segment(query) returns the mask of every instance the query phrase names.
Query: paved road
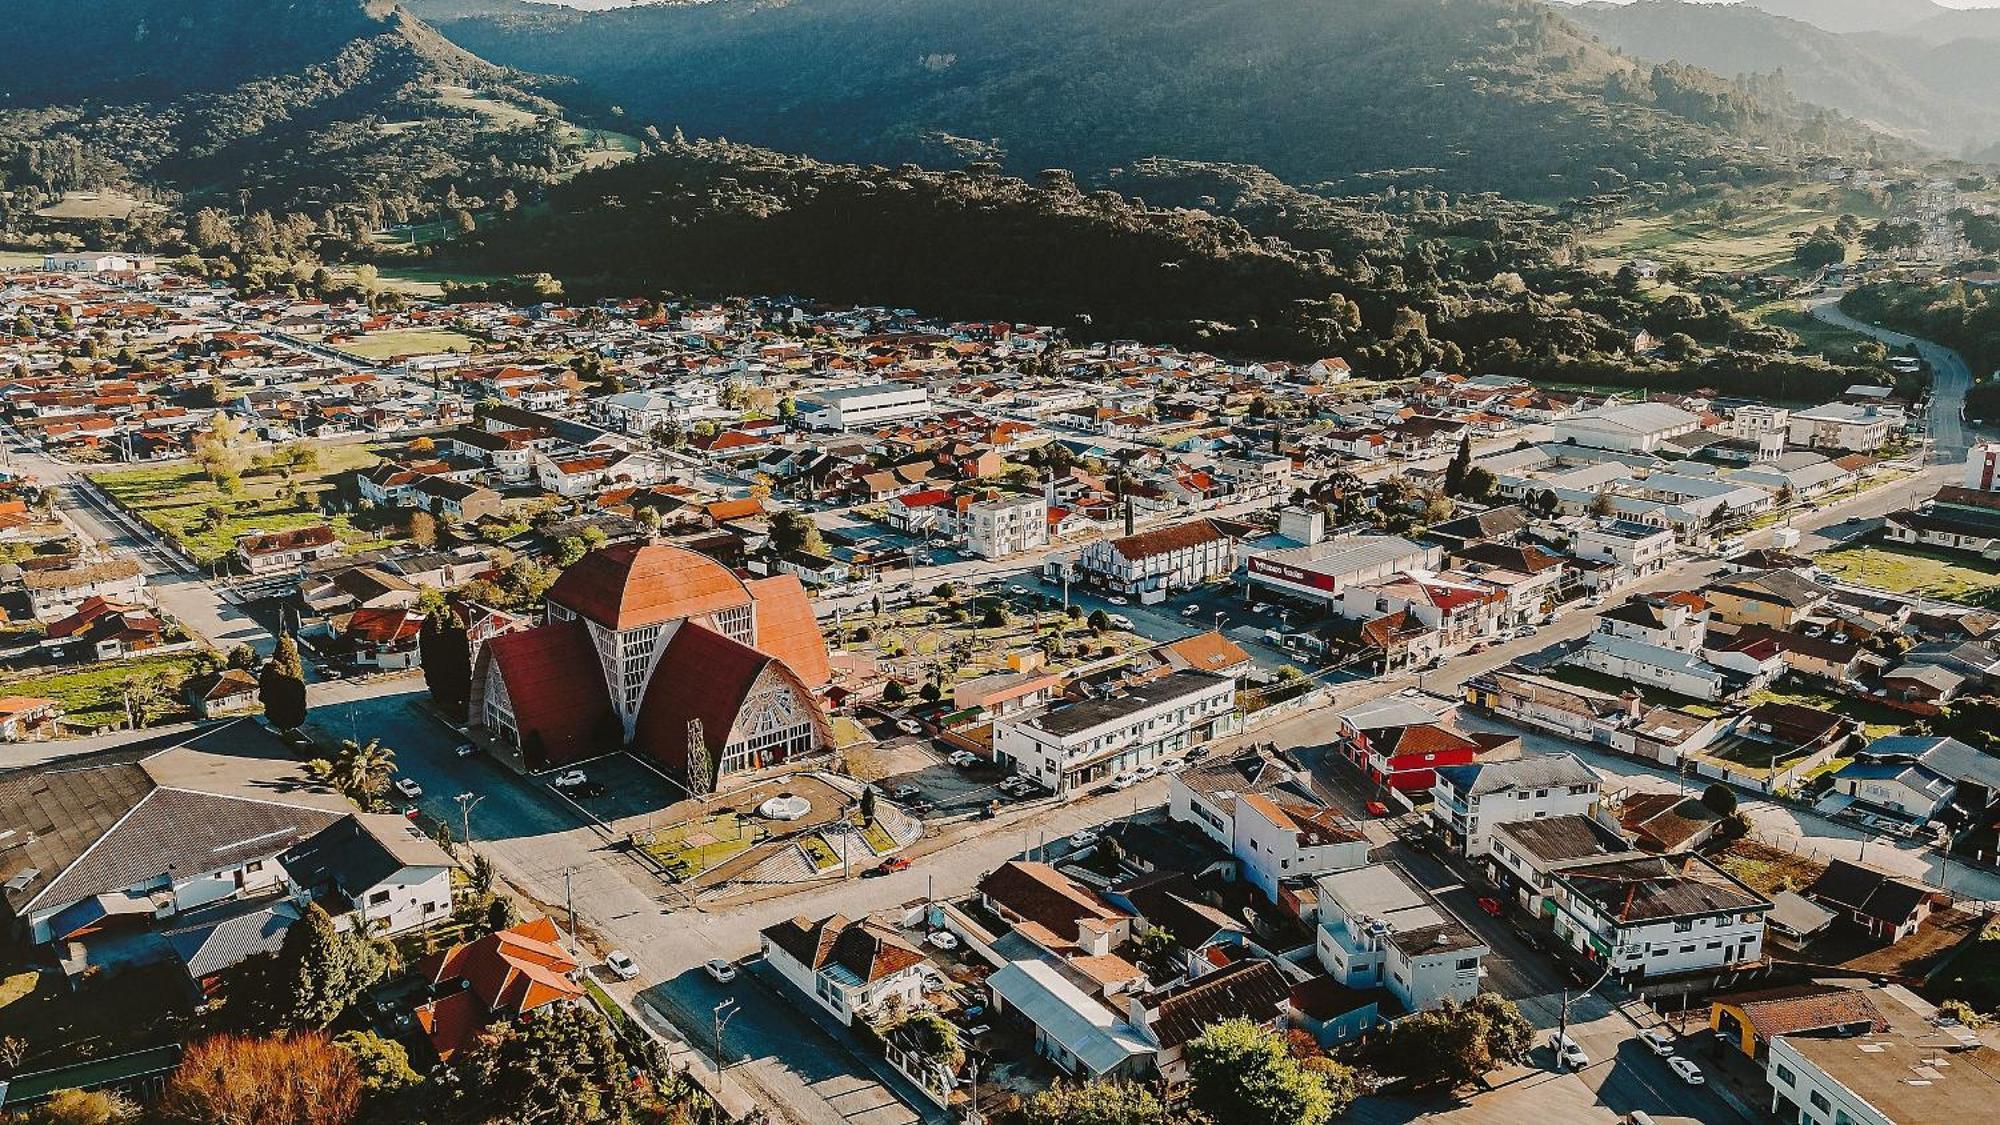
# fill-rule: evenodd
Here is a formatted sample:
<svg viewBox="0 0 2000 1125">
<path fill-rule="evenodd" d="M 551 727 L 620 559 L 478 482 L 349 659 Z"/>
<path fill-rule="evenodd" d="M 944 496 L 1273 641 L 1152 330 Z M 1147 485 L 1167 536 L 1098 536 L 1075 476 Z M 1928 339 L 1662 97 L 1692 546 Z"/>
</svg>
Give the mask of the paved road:
<svg viewBox="0 0 2000 1125">
<path fill-rule="evenodd" d="M 1955 351 L 1933 342 L 1879 327 L 1850 317 L 1837 306 L 1843 293 L 1836 292 L 1807 302 L 1807 310 L 1815 317 L 1830 324 L 1867 335 L 1893 347 L 1914 346 L 1933 369 L 1933 381 L 1929 411 L 1926 420 L 1927 431 L 1937 459 L 1951 463 L 1962 462 L 1971 443 L 1962 418 L 1966 394 L 1972 383 L 1972 374 L 1964 358 Z"/>
</svg>

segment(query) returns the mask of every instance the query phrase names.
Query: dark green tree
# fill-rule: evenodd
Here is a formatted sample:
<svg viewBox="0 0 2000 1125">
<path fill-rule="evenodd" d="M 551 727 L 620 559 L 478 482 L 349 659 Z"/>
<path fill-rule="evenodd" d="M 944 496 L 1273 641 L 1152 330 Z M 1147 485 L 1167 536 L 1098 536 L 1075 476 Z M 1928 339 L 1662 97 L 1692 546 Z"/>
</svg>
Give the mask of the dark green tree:
<svg viewBox="0 0 2000 1125">
<path fill-rule="evenodd" d="M 307 711 L 307 699 L 302 664 L 296 643 L 288 633 L 279 637 L 273 656 L 262 672 L 259 683 L 259 696 L 267 720 L 273 727 L 283 730 L 295 730 L 304 723 Z"/>
<path fill-rule="evenodd" d="M 1291 1125 L 1323 1125 L 1348 1107 L 1344 1101 L 1336 1101 L 1337 1090 L 1327 1075 L 1306 1067 L 1293 1058 L 1283 1037 L 1241 1018 L 1212 1024 L 1185 1046 L 1190 1086 L 1189 1105 L 1217 1122 L 1284 1123 Z M 1352 1095 L 1352 1083 L 1339 1083 L 1349 1099 Z"/>
<path fill-rule="evenodd" d="M 308 906 L 304 916 L 290 928 L 279 951 L 277 980 L 288 986 L 285 1024 L 298 1028 L 321 1029 L 333 1023 L 367 990 L 388 972 L 392 958 L 379 944 L 361 934 L 339 931 L 330 915 L 315 903 Z"/>
<path fill-rule="evenodd" d="M 1052 1087 L 1029 1098 L 1019 1112 L 1017 1119 L 1022 1125 L 1188 1125 L 1196 1119 L 1186 1113 L 1175 1113 L 1148 1087 L 1133 1082 L 1097 1081 L 1075 1084 L 1058 1080 Z"/>
<path fill-rule="evenodd" d="M 419 634 L 419 655 L 427 689 L 434 704 L 454 721 L 463 721 L 466 714 L 472 672 L 469 643 L 466 632 L 448 607 L 426 616 Z"/>
</svg>

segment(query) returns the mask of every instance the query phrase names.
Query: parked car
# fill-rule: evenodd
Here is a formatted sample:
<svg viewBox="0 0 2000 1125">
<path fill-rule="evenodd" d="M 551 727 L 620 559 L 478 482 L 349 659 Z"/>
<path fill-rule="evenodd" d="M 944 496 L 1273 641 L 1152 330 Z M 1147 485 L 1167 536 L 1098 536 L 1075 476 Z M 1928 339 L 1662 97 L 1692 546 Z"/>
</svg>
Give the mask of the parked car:
<svg viewBox="0 0 2000 1125">
<path fill-rule="evenodd" d="M 1111 605 L 1118 606 L 1126 606 L 1130 604 L 1129 599 L 1121 595 L 1112 595 L 1106 599 Z"/>
<path fill-rule="evenodd" d="M 550 784 L 559 789 L 566 789 L 583 785 L 588 782 L 588 778 L 583 770 L 570 770 L 556 777 Z"/>
<path fill-rule="evenodd" d="M 1124 772 L 1113 777 L 1110 783 L 1112 788 L 1120 790 L 1129 788 L 1137 782 L 1137 778 L 1132 772 Z"/>
<path fill-rule="evenodd" d="M 1100 839 L 1099 834 L 1093 830 L 1086 828 L 1071 834 L 1068 839 L 1072 847 L 1079 849 L 1085 848 L 1095 845 Z"/>
<path fill-rule="evenodd" d="M 1186 768 L 1187 764 L 1185 759 L 1175 758 L 1177 759 L 1169 759 L 1159 763 L 1158 768 L 1162 773 L 1171 774 L 1180 772 Z"/>
<path fill-rule="evenodd" d="M 1259 614 L 1265 614 L 1269 613 L 1272 607 L 1269 603 L 1258 602 L 1252 606 L 1252 612 Z"/>
<path fill-rule="evenodd" d="M 738 973 L 737 965 L 727 960 L 718 958 L 706 961 L 704 965 L 705 971 L 718 983 L 726 984 L 735 980 Z"/>
<path fill-rule="evenodd" d="M 1674 1054 L 1674 1043 L 1670 1036 L 1660 1029 L 1650 1029 L 1642 1033 L 1640 1037 L 1644 1044 L 1655 1054 L 1664 1057 L 1668 1057 Z"/>
<path fill-rule="evenodd" d="M 906 718 L 897 721 L 895 725 L 898 730 L 906 734 L 915 735 L 922 733 L 922 727 L 916 720 Z"/>
<path fill-rule="evenodd" d="M 461 744 L 455 748 L 455 754 L 461 758 L 473 756 L 479 753 L 479 747 L 474 743 L 469 742 Z"/>
<path fill-rule="evenodd" d="M 959 939 L 949 931 L 940 930 L 928 934 L 925 941 L 934 948 L 945 951 L 956 950 L 960 944 Z"/>
<path fill-rule="evenodd" d="M 1690 1060 L 1684 1057 L 1676 1055 L 1668 1059 L 1668 1067 L 1688 1085 L 1701 1085 L 1705 1083 L 1705 1077 L 1698 1066 Z"/>
<path fill-rule="evenodd" d="M 1133 627 L 1133 623 L 1129 617 L 1121 614 L 1113 614 L 1108 616 L 1110 624 L 1116 628 L 1123 630 L 1131 630 Z"/>
<path fill-rule="evenodd" d="M 1197 604 L 1189 604 L 1182 609 L 1181 614 L 1184 618 L 1191 618 L 1200 614 L 1202 608 Z"/>
<path fill-rule="evenodd" d="M 1591 1064 L 1587 1054 L 1576 1041 L 1565 1035 L 1559 1035 L 1550 1042 L 1561 1064 L 1570 1070 L 1580 1070 L 1586 1068 Z"/>
<path fill-rule="evenodd" d="M 905 801 L 921 795 L 922 791 L 919 786 L 909 783 L 901 783 L 891 787 L 888 791 L 889 798 L 899 801 Z"/>
<path fill-rule="evenodd" d="M 1505 912 L 1505 904 L 1495 897 L 1481 897 L 1477 899 L 1477 906 L 1484 912 L 1495 918 L 1501 917 Z"/>
<path fill-rule="evenodd" d="M 863 874 L 870 876 L 884 876 L 907 869 L 911 866 L 911 861 L 905 857 L 893 856 L 885 859 Z"/>
<path fill-rule="evenodd" d="M 1365 810 L 1370 816 L 1379 817 L 1385 817 L 1389 815 L 1389 809 L 1383 802 L 1371 800 L 1366 802 L 1364 806 Z"/>
<path fill-rule="evenodd" d="M 1132 771 L 1136 781 L 1145 781 L 1160 776 L 1161 768 L 1155 764 L 1149 764 Z"/>
<path fill-rule="evenodd" d="M 399 777 L 394 783 L 394 787 L 397 793 L 410 800 L 416 800 L 422 798 L 423 790 L 420 784 L 413 779 L 406 777 Z"/>
<path fill-rule="evenodd" d="M 633 980 L 638 974 L 638 967 L 632 957 L 622 950 L 614 950 L 605 957 L 605 966 L 621 980 Z"/>
<path fill-rule="evenodd" d="M 1007 586 L 1008 593 L 1015 596 L 1025 596 L 1028 592 L 1026 588 L 1017 584 Z"/>
<path fill-rule="evenodd" d="M 983 759 L 978 755 L 968 750 L 959 750 L 953 752 L 947 757 L 947 761 L 950 765 L 961 768 L 969 768 L 979 765 Z"/>
</svg>

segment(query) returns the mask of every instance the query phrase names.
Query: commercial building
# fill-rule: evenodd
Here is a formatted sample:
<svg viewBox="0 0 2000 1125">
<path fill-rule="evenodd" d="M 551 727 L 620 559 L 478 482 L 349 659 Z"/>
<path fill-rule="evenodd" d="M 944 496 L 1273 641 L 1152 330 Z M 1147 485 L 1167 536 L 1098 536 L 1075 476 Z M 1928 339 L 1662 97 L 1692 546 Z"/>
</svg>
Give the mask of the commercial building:
<svg viewBox="0 0 2000 1125">
<path fill-rule="evenodd" d="M 887 926 L 865 919 L 851 919 L 838 914 L 815 921 L 800 916 L 766 927 L 760 933 L 765 962 L 800 993 L 845 1026 L 891 1002 L 910 1007 L 922 1000 L 926 956 Z"/>
<path fill-rule="evenodd" d="M 2000 441 L 1975 444 L 1968 452 L 1962 487 L 1982 491 L 2000 491 Z"/>
<path fill-rule="evenodd" d="M 1694 414 L 1664 404 L 1642 403 L 1609 407 L 1557 420 L 1554 424 L 1554 440 L 1558 443 L 1571 443 L 1592 448 L 1629 453 L 1652 453 L 1668 440 L 1700 429 L 1700 419 Z"/>
<path fill-rule="evenodd" d="M 2000 1051 L 1955 1036 L 1925 1022 L 1893 1020 L 1898 1026 L 1857 1035 L 1779 1035 L 1771 1041 L 1766 1065 L 1774 1120 L 1792 1125 L 1923 1125 L 1934 1122 L 1973 1122 L 1991 1119 L 2000 1100 Z"/>
<path fill-rule="evenodd" d="M 928 390 L 923 386 L 901 383 L 883 383 L 871 385 L 821 390 L 798 396 L 796 421 L 805 428 L 826 431 L 843 431 L 872 428 L 894 422 L 929 417 L 932 413 Z"/>
<path fill-rule="evenodd" d="M 1888 410 L 1873 404 L 1835 402 L 1818 407 L 1795 411 L 1788 422 L 1790 444 L 1801 447 L 1866 453 L 1878 451 L 1886 444 L 1891 433 L 1902 424 L 1903 418 L 1900 410 Z"/>
<path fill-rule="evenodd" d="M 1237 560 L 1237 537 L 1216 520 L 1200 518 L 1108 540 L 1100 540 L 1085 546 L 1074 561 L 1072 576 L 1085 583 L 1137 598 L 1148 604 L 1164 600 L 1169 594 L 1232 574 Z"/>
<path fill-rule="evenodd" d="M 967 507 L 963 524 L 968 552 L 983 559 L 1001 559 L 1043 548 L 1049 543 L 1047 504 L 1040 496 L 1001 496 L 976 502 Z"/>
<path fill-rule="evenodd" d="M 1249 557 L 1247 583 L 1250 590 L 1265 589 L 1278 596 L 1333 606 L 1347 586 L 1384 579 L 1401 571 L 1436 570 L 1444 557 L 1443 547 L 1421 544 L 1398 536 L 1354 535 L 1337 537 L 1317 543 L 1254 554 Z"/>
<path fill-rule="evenodd" d="M 1232 733 L 1237 727 L 1234 677 L 1185 669 L 1125 688 L 1116 695 L 1080 700 L 994 724 L 994 749 L 997 760 L 1053 792 L 1066 793 Z"/>
<path fill-rule="evenodd" d="M 1758 962 L 1762 956 L 1765 916 L 1772 908 L 1772 902 L 1697 854 L 1609 859 L 1557 869 L 1551 875 L 1555 934 L 1587 957 L 1628 978 L 1653 978 L 1691 972 L 1724 970 Z"/>
<path fill-rule="evenodd" d="M 1590 814 L 1599 801 L 1601 782 L 1597 774 L 1572 754 L 1560 753 L 1530 755 L 1504 761 L 1437 768 L 1432 815 L 1436 831 L 1469 857 L 1481 857 L 1488 853 L 1493 827 L 1503 823 L 1551 817 Z"/>
</svg>

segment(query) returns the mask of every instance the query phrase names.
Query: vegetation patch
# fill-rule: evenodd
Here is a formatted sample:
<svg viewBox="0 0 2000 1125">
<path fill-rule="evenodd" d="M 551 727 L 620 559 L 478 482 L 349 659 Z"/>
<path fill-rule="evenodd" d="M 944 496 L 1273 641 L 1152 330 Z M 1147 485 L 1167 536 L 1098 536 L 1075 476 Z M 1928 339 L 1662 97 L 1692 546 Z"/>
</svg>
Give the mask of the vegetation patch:
<svg viewBox="0 0 2000 1125">
<path fill-rule="evenodd" d="M 2000 565 L 1971 556 L 1880 542 L 1870 546 L 1843 548 L 1819 554 L 1815 561 L 1823 571 L 1848 582 L 1981 607 L 2000 607 Z"/>
<path fill-rule="evenodd" d="M 1745 838 L 1734 841 L 1724 850 L 1713 857 L 1723 869 L 1759 893 L 1769 896 L 1779 890 L 1809 885 L 1826 869 L 1824 863 Z"/>
<path fill-rule="evenodd" d="M 5 694 L 58 699 L 64 707 L 64 725 L 102 730 L 123 726 L 127 721 L 126 696 L 130 692 L 143 725 L 193 718 L 180 695 L 181 684 L 195 671 L 196 654 L 189 652 L 124 661 L 99 663 L 79 668 L 15 677 L 0 682 Z"/>
<path fill-rule="evenodd" d="M 429 354 L 446 352 L 461 353 L 469 352 L 478 341 L 465 333 L 447 329 L 394 329 L 340 341 L 333 346 L 346 353 L 366 359 L 388 359 L 396 356 Z"/>
</svg>

